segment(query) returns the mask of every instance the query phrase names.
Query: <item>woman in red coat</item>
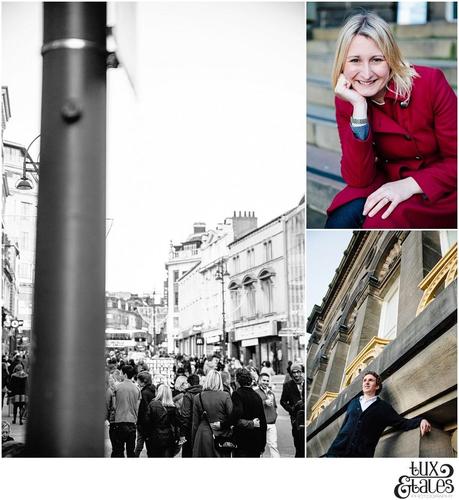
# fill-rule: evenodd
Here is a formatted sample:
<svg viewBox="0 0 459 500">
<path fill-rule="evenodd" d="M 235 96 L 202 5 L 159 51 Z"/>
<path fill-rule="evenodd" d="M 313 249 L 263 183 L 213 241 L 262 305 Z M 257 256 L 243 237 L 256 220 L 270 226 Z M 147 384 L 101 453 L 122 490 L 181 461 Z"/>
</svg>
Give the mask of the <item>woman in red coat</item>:
<svg viewBox="0 0 459 500">
<path fill-rule="evenodd" d="M 457 101 L 454 93 L 440 70 L 421 66 L 410 66 L 403 58 L 387 23 L 372 12 L 352 16 L 344 26 L 339 36 L 333 71 L 333 83 L 335 87 L 336 116 L 342 151 L 341 167 L 342 175 L 347 185 L 334 199 L 328 210 L 327 228 L 373 228 L 377 229 L 406 228 L 457 228 Z"/>
</svg>

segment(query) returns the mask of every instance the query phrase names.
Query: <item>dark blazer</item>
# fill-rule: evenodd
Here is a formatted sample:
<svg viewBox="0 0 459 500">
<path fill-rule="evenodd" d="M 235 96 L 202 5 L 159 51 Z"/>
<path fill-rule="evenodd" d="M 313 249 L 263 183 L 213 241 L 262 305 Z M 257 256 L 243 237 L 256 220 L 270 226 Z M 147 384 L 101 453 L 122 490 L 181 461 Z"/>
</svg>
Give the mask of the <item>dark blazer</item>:
<svg viewBox="0 0 459 500">
<path fill-rule="evenodd" d="M 385 183 L 402 179 L 410 176 L 416 180 L 425 195 L 415 195 L 401 203 L 387 219 L 380 219 L 385 209 L 380 210 L 375 216 L 366 218 L 363 228 L 389 229 L 394 228 L 455 228 L 457 223 L 457 98 L 442 72 L 438 69 L 420 66 L 414 66 L 419 75 L 414 80 L 410 100 L 405 104 L 403 98 L 390 91 L 386 93 L 384 106 L 380 107 L 368 99 L 368 116 L 370 131 L 366 140 L 362 141 L 355 137 L 350 126 L 350 120 L 353 110 L 351 103 L 335 98 L 337 124 L 342 148 L 341 171 L 347 186 L 337 195 L 328 209 L 328 213 L 357 198 L 365 198 Z M 394 85 L 391 81 L 388 88 L 393 91 Z"/>
<path fill-rule="evenodd" d="M 326 455 L 329 457 L 373 457 L 375 449 L 382 434 L 386 427 L 391 426 L 401 431 L 406 431 L 418 427 L 423 417 L 418 417 L 406 419 L 397 413 L 391 405 L 379 398 L 364 411 L 362 413 L 359 397 L 355 397 L 348 405 L 344 422 L 337 436 L 330 447 Z"/>
<path fill-rule="evenodd" d="M 304 393 L 304 381 L 303 381 L 301 394 L 296 383 L 292 380 L 284 383 L 280 402 L 281 406 L 289 413 L 292 420 L 295 420 L 297 411 L 299 410 L 299 406 L 297 403 L 304 401 L 305 396 Z"/>
</svg>

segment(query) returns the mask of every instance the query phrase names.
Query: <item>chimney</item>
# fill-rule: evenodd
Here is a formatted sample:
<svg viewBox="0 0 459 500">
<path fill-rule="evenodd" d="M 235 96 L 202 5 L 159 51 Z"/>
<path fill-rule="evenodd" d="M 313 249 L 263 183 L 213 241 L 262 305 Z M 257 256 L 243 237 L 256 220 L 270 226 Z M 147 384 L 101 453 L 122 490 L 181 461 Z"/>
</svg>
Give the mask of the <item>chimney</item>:
<svg viewBox="0 0 459 500">
<path fill-rule="evenodd" d="M 199 222 L 197 222 L 193 224 L 193 233 L 196 234 L 204 233 L 206 231 L 206 227 L 205 223 Z"/>
<path fill-rule="evenodd" d="M 250 212 L 244 211 L 244 215 L 242 215 L 240 210 L 238 216 L 234 215 L 232 219 L 233 225 L 234 239 L 236 240 L 257 228 L 257 219 L 255 216 L 255 212 Z M 236 214 L 235 210 L 233 214 Z"/>
</svg>

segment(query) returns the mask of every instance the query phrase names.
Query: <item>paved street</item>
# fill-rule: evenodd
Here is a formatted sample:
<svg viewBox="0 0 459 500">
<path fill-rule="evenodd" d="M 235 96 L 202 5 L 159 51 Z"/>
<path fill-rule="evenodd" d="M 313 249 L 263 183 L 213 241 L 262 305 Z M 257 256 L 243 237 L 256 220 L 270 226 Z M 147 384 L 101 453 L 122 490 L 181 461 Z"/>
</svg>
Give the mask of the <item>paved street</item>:
<svg viewBox="0 0 459 500">
<path fill-rule="evenodd" d="M 282 383 L 285 375 L 278 375 L 273 377 L 274 391 L 278 407 L 278 418 L 276 423 L 278 432 L 278 446 L 281 457 L 294 457 L 295 452 L 291 432 L 290 418 L 285 410 L 281 407 L 279 402 L 282 390 Z M 2 410 L 2 420 L 8 421 L 11 425 L 11 431 L 10 435 L 17 441 L 21 442 L 25 442 L 25 436 L 26 420 L 24 425 L 12 424 L 12 410 L 5 404 Z M 106 425 L 105 430 L 105 456 L 109 458 L 111 451 L 111 446 L 108 434 L 108 428 Z M 146 457 L 145 447 L 140 457 Z M 269 457 L 269 452 L 265 452 L 264 457 Z"/>
</svg>

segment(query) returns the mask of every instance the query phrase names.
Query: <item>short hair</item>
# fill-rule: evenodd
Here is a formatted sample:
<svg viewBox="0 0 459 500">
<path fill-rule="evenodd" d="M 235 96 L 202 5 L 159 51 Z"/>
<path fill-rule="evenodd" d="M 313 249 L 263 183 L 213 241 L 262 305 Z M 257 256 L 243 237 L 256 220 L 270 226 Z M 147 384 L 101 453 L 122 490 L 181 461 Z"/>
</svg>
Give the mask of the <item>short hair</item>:
<svg viewBox="0 0 459 500">
<path fill-rule="evenodd" d="M 147 371 L 141 371 L 137 376 L 137 380 L 144 384 L 149 385 L 152 383 L 152 379 L 151 374 Z"/>
<path fill-rule="evenodd" d="M 221 374 L 222 382 L 224 384 L 228 384 L 230 381 L 230 373 L 223 371 L 218 372 Z"/>
<path fill-rule="evenodd" d="M 187 379 L 187 381 L 191 387 L 192 386 L 199 385 L 200 379 L 198 375 L 196 374 L 191 374 Z"/>
<path fill-rule="evenodd" d="M 270 374 L 266 372 L 261 372 L 259 376 L 259 379 L 264 376 L 269 378 L 270 380 Z"/>
<path fill-rule="evenodd" d="M 211 369 L 207 374 L 204 381 L 203 386 L 203 390 L 218 391 L 223 391 L 223 385 L 222 380 L 221 373 L 214 369 Z"/>
<path fill-rule="evenodd" d="M 375 394 L 377 395 L 381 392 L 383 387 L 382 380 L 379 374 L 373 371 L 367 371 L 363 373 L 363 378 L 368 375 L 372 375 L 376 380 L 376 384 L 379 386 Z"/>
<path fill-rule="evenodd" d="M 403 59 L 400 49 L 395 39 L 389 24 L 376 14 L 372 12 L 363 12 L 349 17 L 340 32 L 338 38 L 332 72 L 332 82 L 333 88 L 335 88 L 339 77 L 343 71 L 350 44 L 355 36 L 361 35 L 372 40 L 378 47 L 381 51 L 389 67 L 390 73 L 389 80 L 393 80 L 396 94 L 407 98 L 411 95 L 412 84 L 414 77 L 419 76 L 413 67 L 407 61 Z"/>
<path fill-rule="evenodd" d="M 164 406 L 175 406 L 174 401 L 173 403 L 172 393 L 171 389 L 165 384 L 161 384 L 158 388 L 157 396 L 153 399 L 156 401 L 160 401 Z"/>
<path fill-rule="evenodd" d="M 129 379 L 132 379 L 135 373 L 135 370 L 133 366 L 129 364 L 127 365 L 123 365 L 121 369 L 122 373 Z"/>
<path fill-rule="evenodd" d="M 251 386 L 252 384 L 253 379 L 251 374 L 250 371 L 244 368 L 241 368 L 236 371 L 236 379 L 237 383 L 241 386 Z"/>
</svg>

